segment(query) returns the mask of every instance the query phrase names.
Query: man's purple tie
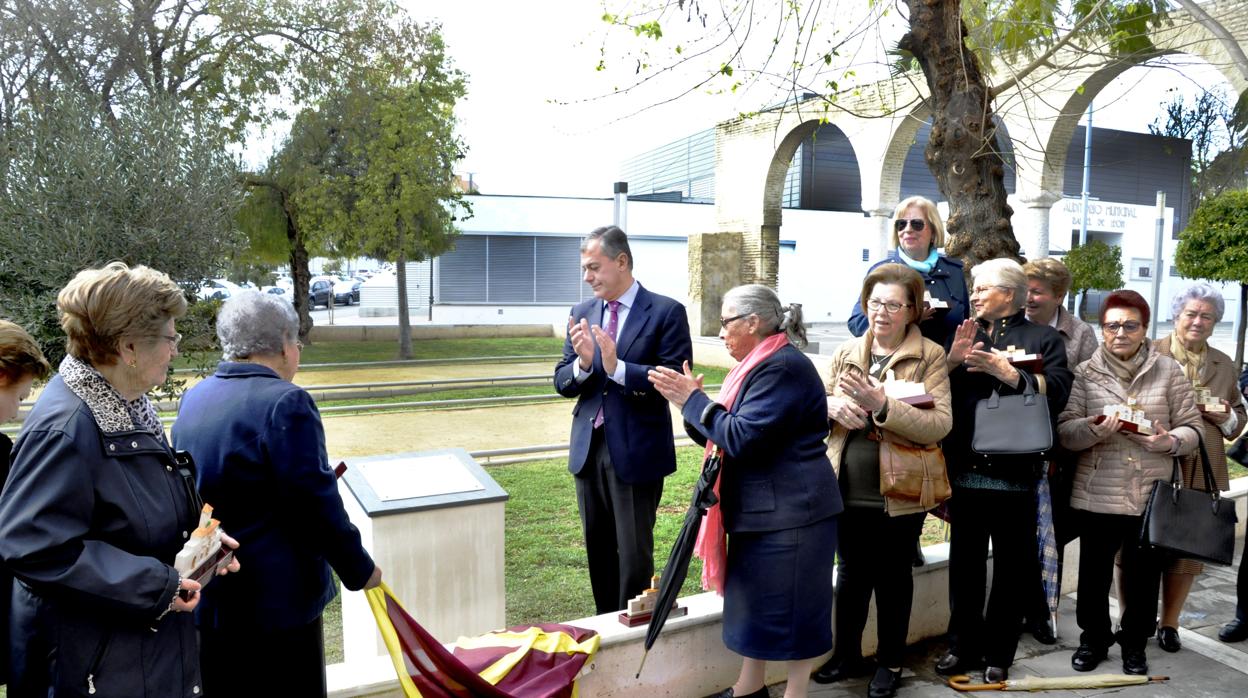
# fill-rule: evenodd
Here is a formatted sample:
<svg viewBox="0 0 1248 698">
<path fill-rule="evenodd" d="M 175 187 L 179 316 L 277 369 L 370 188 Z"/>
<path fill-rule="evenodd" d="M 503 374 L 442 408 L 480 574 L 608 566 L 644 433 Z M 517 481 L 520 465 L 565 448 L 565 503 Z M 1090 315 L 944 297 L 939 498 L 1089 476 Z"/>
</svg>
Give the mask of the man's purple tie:
<svg viewBox="0 0 1248 698">
<path fill-rule="evenodd" d="M 607 333 L 613 341 L 617 338 L 618 316 L 619 301 L 608 301 L 609 313 L 609 317 L 606 329 Z M 593 428 L 599 428 L 604 422 L 603 408 L 601 405 L 593 421 Z M 610 381 L 610 375 L 606 378 Z"/>
</svg>

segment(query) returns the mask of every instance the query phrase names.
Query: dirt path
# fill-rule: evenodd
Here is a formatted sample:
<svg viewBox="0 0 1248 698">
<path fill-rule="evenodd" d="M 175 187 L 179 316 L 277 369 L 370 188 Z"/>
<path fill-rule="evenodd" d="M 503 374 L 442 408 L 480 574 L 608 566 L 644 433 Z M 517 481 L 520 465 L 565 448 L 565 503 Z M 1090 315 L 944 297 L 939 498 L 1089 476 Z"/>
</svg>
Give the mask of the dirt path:
<svg viewBox="0 0 1248 698">
<path fill-rule="evenodd" d="M 327 446 L 331 459 L 452 447 L 461 447 L 469 451 L 568 443 L 574 400 L 563 400 L 551 403 L 445 411 L 429 411 L 324 417 Z M 678 414 L 673 411 L 673 433 L 684 434 Z"/>
</svg>

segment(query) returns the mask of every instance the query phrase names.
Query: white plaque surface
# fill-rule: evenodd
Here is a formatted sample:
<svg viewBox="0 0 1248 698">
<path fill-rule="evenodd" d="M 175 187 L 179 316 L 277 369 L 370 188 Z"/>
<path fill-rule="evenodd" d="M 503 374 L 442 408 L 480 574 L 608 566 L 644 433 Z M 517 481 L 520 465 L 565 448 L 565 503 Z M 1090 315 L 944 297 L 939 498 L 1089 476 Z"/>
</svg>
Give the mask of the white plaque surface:
<svg viewBox="0 0 1248 698">
<path fill-rule="evenodd" d="M 484 486 L 464 465 L 458 457 L 452 454 L 433 455 L 369 462 L 359 466 L 361 473 L 379 499 L 383 502 L 484 490 Z"/>
</svg>

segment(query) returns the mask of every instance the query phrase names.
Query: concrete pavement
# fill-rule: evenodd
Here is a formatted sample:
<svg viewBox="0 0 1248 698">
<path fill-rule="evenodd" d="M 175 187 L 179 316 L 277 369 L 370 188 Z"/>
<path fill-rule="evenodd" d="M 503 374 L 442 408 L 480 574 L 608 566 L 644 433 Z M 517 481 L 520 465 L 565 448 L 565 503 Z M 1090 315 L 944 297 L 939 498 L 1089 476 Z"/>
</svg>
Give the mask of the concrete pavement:
<svg viewBox="0 0 1248 698">
<path fill-rule="evenodd" d="M 1174 654 L 1165 653 L 1152 640 L 1147 649 L 1150 674 L 1170 676 L 1170 680 L 1164 683 L 1128 687 L 1044 692 L 1049 696 L 1095 696 L 1121 693 L 1125 696 L 1143 698 L 1248 696 L 1248 641 L 1230 644 L 1217 641 L 1218 628 L 1233 616 L 1236 602 L 1236 568 L 1206 567 L 1205 573 L 1198 578 L 1180 619 L 1182 650 Z M 1058 645 L 1042 646 L 1029 635 L 1023 635 L 1010 676 L 1015 679 L 1030 675 L 1047 677 L 1077 675 L 1070 665 L 1070 658 L 1078 644 L 1079 630 L 1075 622 L 1075 598 L 1073 594 L 1062 599 L 1058 617 Z M 908 649 L 899 696 L 950 696 L 955 694 L 933 670 L 935 662 L 947 648 L 945 642 L 939 639 L 913 645 Z M 810 683 L 811 698 L 844 698 L 866 696 L 868 677 L 826 686 Z M 1121 653 L 1115 646 L 1095 673 L 1121 673 Z M 784 684 L 770 686 L 770 695 L 776 698 L 783 696 Z M 975 675 L 977 684 L 983 677 Z"/>
</svg>

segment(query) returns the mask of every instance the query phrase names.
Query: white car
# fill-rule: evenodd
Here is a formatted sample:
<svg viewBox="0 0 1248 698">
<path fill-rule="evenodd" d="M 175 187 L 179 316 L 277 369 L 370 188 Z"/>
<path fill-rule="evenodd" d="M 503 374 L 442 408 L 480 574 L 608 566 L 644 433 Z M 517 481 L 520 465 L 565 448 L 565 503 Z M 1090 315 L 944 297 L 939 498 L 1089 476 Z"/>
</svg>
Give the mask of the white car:
<svg viewBox="0 0 1248 698">
<path fill-rule="evenodd" d="M 281 297 L 285 299 L 293 304 L 293 291 L 291 288 L 282 286 L 265 286 L 260 289 L 262 293 L 274 295 Z"/>
<path fill-rule="evenodd" d="M 225 279 L 211 279 L 204 282 L 201 286 L 197 295 L 202 300 L 225 300 L 242 290 L 239 286 Z"/>
</svg>

